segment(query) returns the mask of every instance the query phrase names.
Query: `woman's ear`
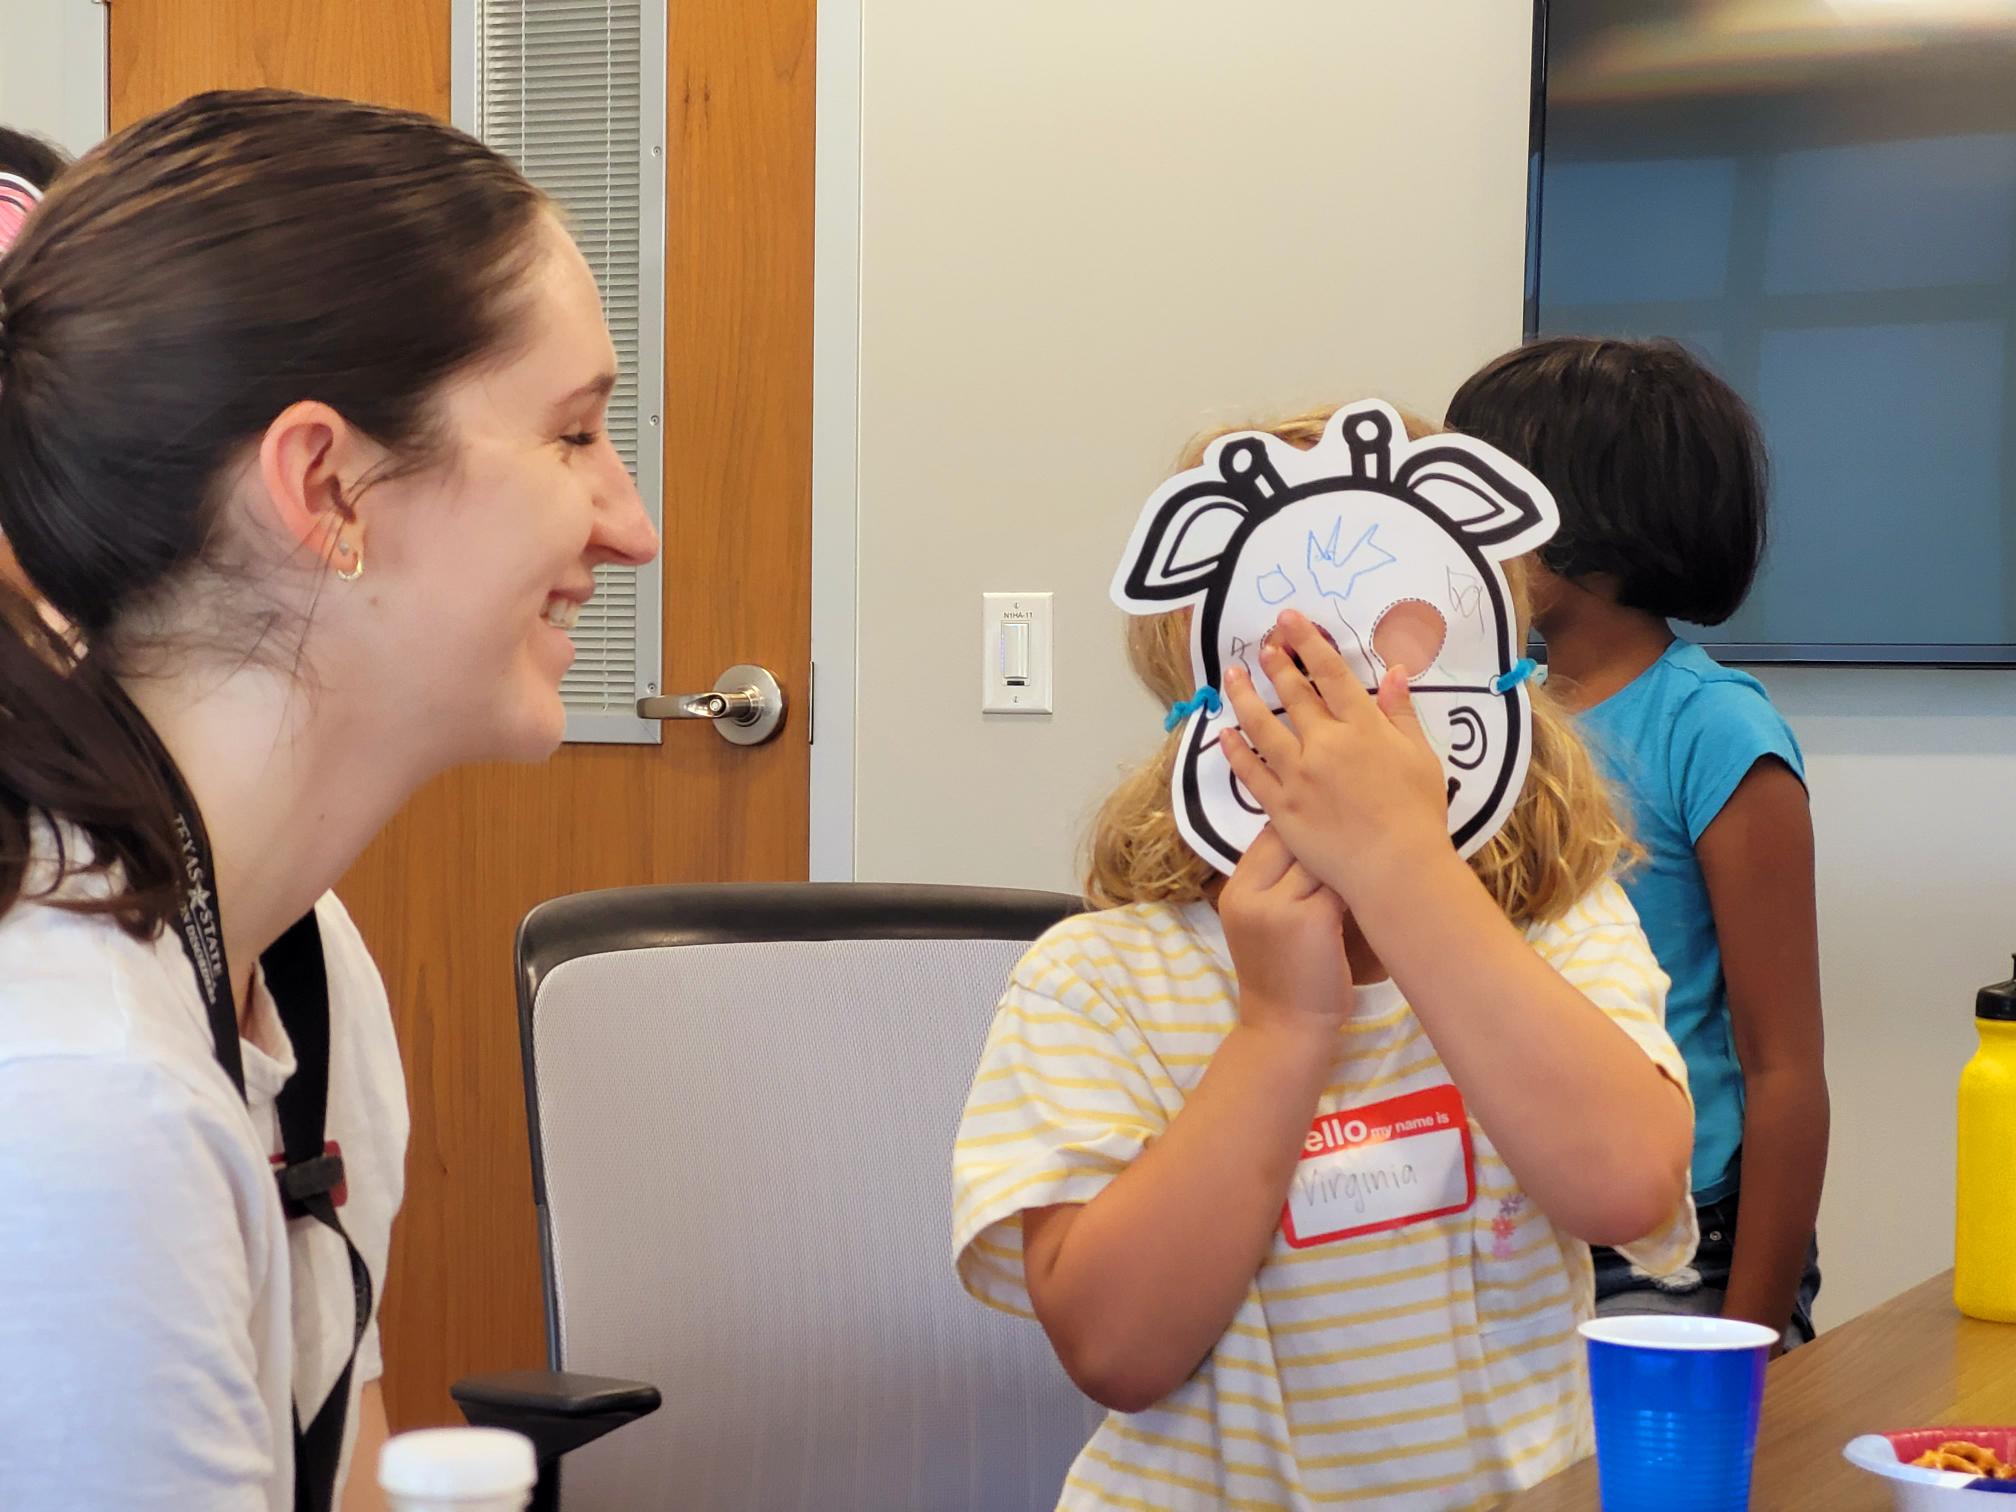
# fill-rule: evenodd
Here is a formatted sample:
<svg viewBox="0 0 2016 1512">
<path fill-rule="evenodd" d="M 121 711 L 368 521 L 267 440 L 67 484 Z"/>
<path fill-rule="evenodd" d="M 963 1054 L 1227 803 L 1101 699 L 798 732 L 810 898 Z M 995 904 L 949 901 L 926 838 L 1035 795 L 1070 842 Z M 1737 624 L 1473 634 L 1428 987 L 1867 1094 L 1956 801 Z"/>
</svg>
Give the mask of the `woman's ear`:
<svg viewBox="0 0 2016 1512">
<path fill-rule="evenodd" d="M 269 424 L 259 444 L 258 469 L 265 522 L 277 529 L 287 549 L 306 548 L 320 559 L 355 559 L 362 549 L 362 526 L 354 508 L 358 481 L 379 458 L 380 449 L 359 434 L 337 411 L 320 401 L 306 400 L 291 405 Z"/>
</svg>

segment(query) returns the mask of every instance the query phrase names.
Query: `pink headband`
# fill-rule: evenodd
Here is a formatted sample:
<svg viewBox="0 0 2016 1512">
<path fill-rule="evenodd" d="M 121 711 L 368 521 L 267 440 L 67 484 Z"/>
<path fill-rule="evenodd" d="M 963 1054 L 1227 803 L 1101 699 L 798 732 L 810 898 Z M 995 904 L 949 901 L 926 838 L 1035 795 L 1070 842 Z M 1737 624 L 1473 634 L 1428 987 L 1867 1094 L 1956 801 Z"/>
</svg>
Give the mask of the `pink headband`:
<svg viewBox="0 0 2016 1512">
<path fill-rule="evenodd" d="M 0 254 L 9 249 L 20 234 L 29 214 L 41 199 L 41 192 L 32 184 L 12 174 L 0 173 Z"/>
</svg>

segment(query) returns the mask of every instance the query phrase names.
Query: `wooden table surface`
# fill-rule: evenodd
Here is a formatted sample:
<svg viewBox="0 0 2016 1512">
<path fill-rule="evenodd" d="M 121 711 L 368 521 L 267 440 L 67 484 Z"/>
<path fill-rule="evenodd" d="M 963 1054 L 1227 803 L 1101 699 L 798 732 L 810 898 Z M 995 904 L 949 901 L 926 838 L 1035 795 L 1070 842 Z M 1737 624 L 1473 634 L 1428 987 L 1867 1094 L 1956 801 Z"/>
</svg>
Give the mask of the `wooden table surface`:
<svg viewBox="0 0 2016 1512">
<path fill-rule="evenodd" d="M 1850 1439 L 1862 1433 L 1942 1426 L 2016 1425 L 2016 1325 L 1987 1324 L 1962 1317 L 1952 1305 L 1952 1277 L 1948 1272 L 1793 1351 L 1768 1370 L 1751 1505 L 1759 1512 L 1888 1512 L 1888 1484 L 1847 1464 L 1840 1452 Z M 1503 1504 L 1503 1512 L 1594 1512 L 1600 1507 L 1593 1459 Z"/>
</svg>

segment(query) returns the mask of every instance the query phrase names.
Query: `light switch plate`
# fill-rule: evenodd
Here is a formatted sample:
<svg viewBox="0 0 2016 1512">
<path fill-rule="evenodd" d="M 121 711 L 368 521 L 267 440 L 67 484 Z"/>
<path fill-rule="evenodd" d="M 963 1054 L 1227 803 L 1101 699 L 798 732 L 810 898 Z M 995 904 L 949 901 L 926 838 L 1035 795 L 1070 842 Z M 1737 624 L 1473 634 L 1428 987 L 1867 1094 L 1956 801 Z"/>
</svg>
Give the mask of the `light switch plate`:
<svg viewBox="0 0 2016 1512">
<path fill-rule="evenodd" d="M 1052 677 L 1052 593 L 989 593 L 983 594 L 982 711 L 987 713 L 1048 715 L 1053 712 Z M 1004 628 L 1010 624 L 1028 627 L 1027 677 L 1018 681 L 1008 677 L 1008 660 L 1004 655 Z"/>
</svg>

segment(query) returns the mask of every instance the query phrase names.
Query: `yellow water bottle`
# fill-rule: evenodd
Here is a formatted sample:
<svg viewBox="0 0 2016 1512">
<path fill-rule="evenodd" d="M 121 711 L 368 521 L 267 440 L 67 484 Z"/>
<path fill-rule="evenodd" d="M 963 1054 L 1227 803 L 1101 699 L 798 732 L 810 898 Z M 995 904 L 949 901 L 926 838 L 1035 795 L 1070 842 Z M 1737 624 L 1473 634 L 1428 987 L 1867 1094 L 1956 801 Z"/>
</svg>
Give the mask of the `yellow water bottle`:
<svg viewBox="0 0 2016 1512">
<path fill-rule="evenodd" d="M 2016 1159 L 2016 978 L 1979 991 L 1975 1017 L 1981 1045 L 1962 1072 L 1959 1094 L 1955 1300 L 1960 1312 L 1992 1322 L 2016 1322 L 2016 1179 L 2012 1179 L 2012 1159 Z"/>
</svg>

